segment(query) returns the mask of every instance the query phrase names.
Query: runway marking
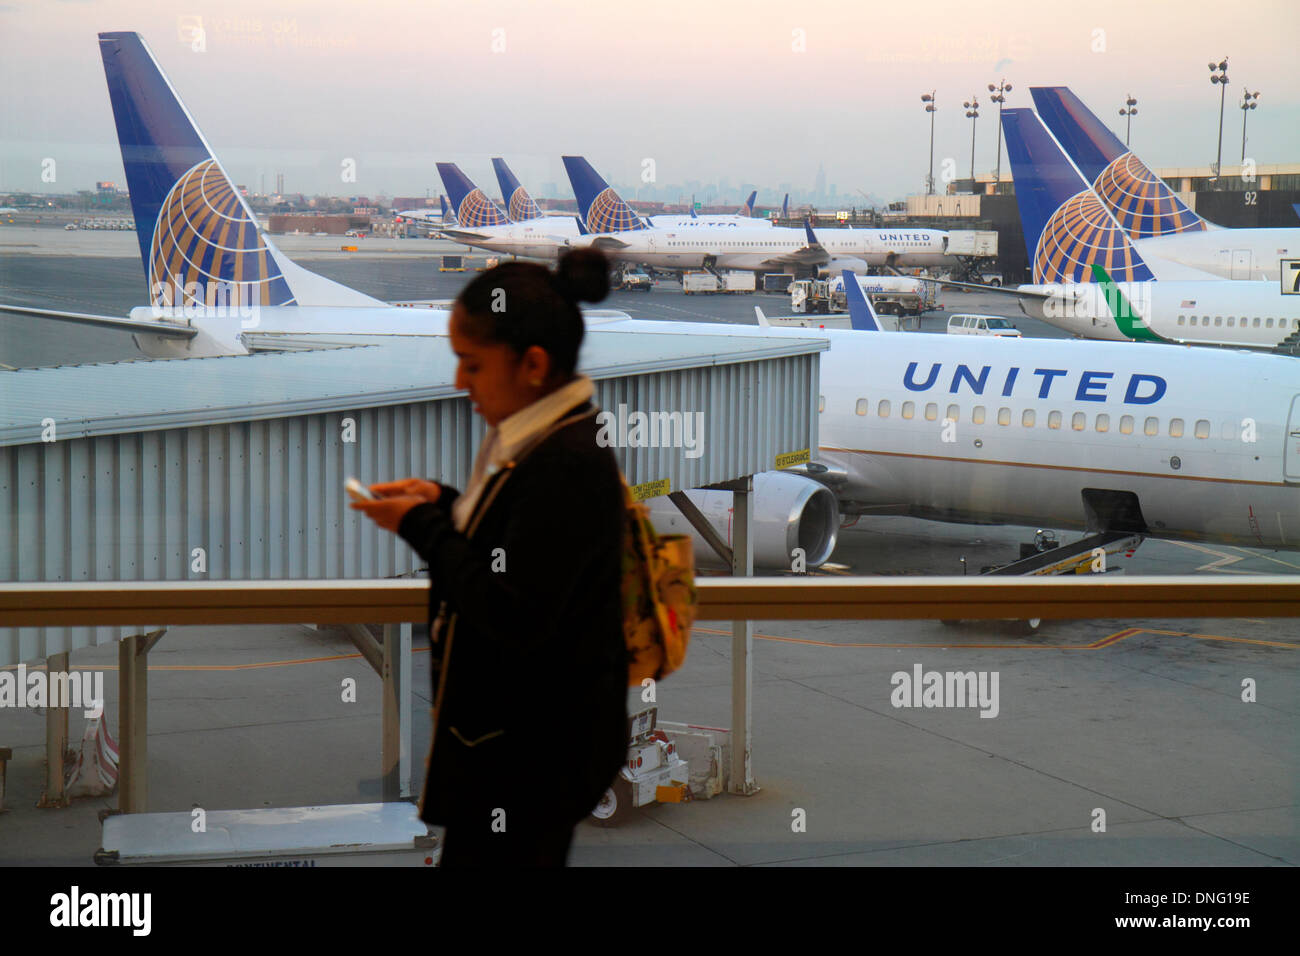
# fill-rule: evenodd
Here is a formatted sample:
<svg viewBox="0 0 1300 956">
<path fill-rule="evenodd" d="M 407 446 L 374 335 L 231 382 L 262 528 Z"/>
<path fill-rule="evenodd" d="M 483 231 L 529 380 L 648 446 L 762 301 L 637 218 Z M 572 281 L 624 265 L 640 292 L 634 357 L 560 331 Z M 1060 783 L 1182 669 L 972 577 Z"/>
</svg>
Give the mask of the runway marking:
<svg viewBox="0 0 1300 956">
<path fill-rule="evenodd" d="M 1171 543 L 1217 557 L 1219 560 L 1208 563 L 1195 568 L 1196 571 L 1216 570 L 1221 569 L 1226 565 L 1245 560 L 1249 555 L 1232 555 L 1201 545 L 1184 541 L 1176 541 Z"/>
<path fill-rule="evenodd" d="M 845 648 L 894 648 L 999 649 L 1077 650 L 1099 650 L 1139 635 L 1167 636 L 1236 643 L 1300 650 L 1300 643 L 1254 639 L 1135 627 L 1119 631 L 1087 644 L 1068 644 L 1052 645 L 1025 643 L 898 643 L 864 642 L 841 643 L 755 633 L 755 639 L 811 646 Z M 731 636 L 731 631 L 696 626 L 693 631 L 722 636 Z"/>
</svg>

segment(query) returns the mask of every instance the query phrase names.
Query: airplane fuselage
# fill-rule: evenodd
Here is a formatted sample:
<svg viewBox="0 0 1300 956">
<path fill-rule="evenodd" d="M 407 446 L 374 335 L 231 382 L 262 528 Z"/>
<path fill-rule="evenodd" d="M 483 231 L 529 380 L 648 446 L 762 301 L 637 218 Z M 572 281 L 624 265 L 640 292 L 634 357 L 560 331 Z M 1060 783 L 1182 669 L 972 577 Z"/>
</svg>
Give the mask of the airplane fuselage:
<svg viewBox="0 0 1300 956">
<path fill-rule="evenodd" d="M 585 237 L 573 244 L 595 243 L 614 259 L 665 268 L 699 268 L 709 265 L 725 269 L 778 269 L 784 266 L 823 266 L 834 260 L 856 259 L 873 266 L 894 265 L 912 267 L 952 265 L 954 259 L 946 254 L 947 235 L 941 231 L 925 229 L 876 230 L 872 229 L 825 229 L 815 233 L 823 254 L 810 247 L 806 230 L 771 226 L 764 228 L 713 225 L 675 229 L 648 229 L 607 235 L 611 242 L 601 243 L 602 236 Z"/>
<path fill-rule="evenodd" d="M 1095 283 L 1019 286 L 1020 291 L 1060 293 L 1047 300 L 1020 299 L 1024 313 L 1082 337 L 1115 341 L 1150 337 L 1143 334 L 1142 325 L 1158 339 L 1184 344 L 1273 348 L 1300 328 L 1300 296 L 1281 295 L 1278 281 L 1177 280 L 1116 283 L 1121 294 L 1141 319 L 1132 335 L 1124 331 L 1115 314 L 1124 306 L 1118 299 L 1111 301 L 1102 285 Z"/>
<path fill-rule="evenodd" d="M 901 502 L 919 516 L 961 521 L 1081 528 L 1085 525 L 1084 489 L 1119 496 L 1134 495 L 1152 536 L 1300 550 L 1300 438 L 1289 435 L 1300 428 L 1300 363 L 1291 358 L 1167 345 L 1082 344 L 1067 340 L 988 338 L 804 329 L 767 329 L 765 334 L 827 338 L 832 346 L 821 358 L 820 461 L 844 468 L 849 478 L 835 490 L 845 511 Z M 660 323 L 634 320 L 601 324 L 601 328 L 649 333 L 669 331 Z M 707 334 L 754 334 L 755 328 L 700 324 L 692 328 Z"/>
<path fill-rule="evenodd" d="M 1223 279 L 1280 281 L 1281 260 L 1300 258 L 1300 229 L 1284 228 L 1252 228 L 1248 229 L 1223 229 L 1178 233 L 1165 236 L 1131 240 L 1134 246 L 1159 278 L 1161 260 L 1193 268 Z"/>
</svg>

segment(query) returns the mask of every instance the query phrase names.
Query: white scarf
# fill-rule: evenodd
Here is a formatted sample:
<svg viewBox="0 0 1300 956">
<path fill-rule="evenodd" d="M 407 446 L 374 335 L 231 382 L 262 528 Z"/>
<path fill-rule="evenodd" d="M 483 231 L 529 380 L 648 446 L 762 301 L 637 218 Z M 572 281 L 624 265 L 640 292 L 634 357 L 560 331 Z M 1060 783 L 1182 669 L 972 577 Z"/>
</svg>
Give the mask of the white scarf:
<svg viewBox="0 0 1300 956">
<path fill-rule="evenodd" d="M 572 381 L 514 413 L 488 429 L 477 454 L 469 484 L 452 506 L 453 521 L 457 530 L 463 533 L 489 479 L 531 441 L 575 407 L 590 400 L 594 393 L 594 384 L 586 375 L 578 375 Z"/>
</svg>

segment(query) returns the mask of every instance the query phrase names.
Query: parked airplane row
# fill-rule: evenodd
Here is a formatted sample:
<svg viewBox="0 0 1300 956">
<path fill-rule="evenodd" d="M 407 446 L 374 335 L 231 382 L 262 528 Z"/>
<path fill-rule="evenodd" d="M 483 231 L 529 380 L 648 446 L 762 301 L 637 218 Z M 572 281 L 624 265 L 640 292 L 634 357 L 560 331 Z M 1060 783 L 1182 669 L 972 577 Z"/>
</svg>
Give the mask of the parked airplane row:
<svg viewBox="0 0 1300 956">
<path fill-rule="evenodd" d="M 829 558 L 843 517 L 881 510 L 956 521 L 1082 528 L 1103 545 L 1127 534 L 1300 550 L 1300 363 L 1291 357 L 1178 346 L 880 332 L 852 272 L 845 272 L 855 329 L 842 331 L 631 320 L 621 313 L 589 312 L 590 326 L 635 336 L 670 334 L 751 335 L 825 338 L 829 347 L 820 360 L 819 447 L 803 470 L 756 475 L 756 542 L 761 564 L 788 566 L 793 548 L 802 547 L 811 568 Z M 265 236 L 141 38 L 135 33 L 104 33 L 100 43 L 151 299 L 170 283 L 185 311 L 143 307 L 126 319 L 3 307 L 15 311 L 127 330 L 147 355 L 181 356 L 247 353 L 250 332 L 338 341 L 352 335 L 447 335 L 447 312 L 394 308 L 295 265 Z M 206 288 L 235 279 L 258 307 L 253 329 L 237 313 L 207 303 Z M 704 492 L 689 492 L 706 510 L 712 507 Z"/>
<path fill-rule="evenodd" d="M 1034 282 L 1003 291 L 1017 296 L 1025 313 L 1086 338 L 1167 342 L 1270 349 L 1300 340 L 1300 293 L 1300 271 L 1300 229 L 1219 229 L 1197 216 L 1066 89 L 1037 87 L 1031 91 L 1038 109 L 1006 109 L 1003 125 Z"/>
<path fill-rule="evenodd" d="M 779 227 L 750 215 L 754 195 L 736 215 L 704 217 L 671 216 L 641 217 L 581 156 L 564 156 L 563 160 L 578 206 L 578 216 L 543 215 L 501 159 L 493 161 L 512 212 L 501 209 L 453 163 L 437 163 L 457 225 L 440 229 L 443 236 L 473 247 L 510 255 L 551 258 L 568 248 L 597 247 L 615 261 L 664 269 L 733 269 L 759 272 L 802 271 L 837 272 L 847 268 L 864 274 L 871 267 L 953 266 L 955 259 L 947 254 L 947 233 L 925 228 L 823 230 L 819 238 L 810 228 Z"/>
</svg>

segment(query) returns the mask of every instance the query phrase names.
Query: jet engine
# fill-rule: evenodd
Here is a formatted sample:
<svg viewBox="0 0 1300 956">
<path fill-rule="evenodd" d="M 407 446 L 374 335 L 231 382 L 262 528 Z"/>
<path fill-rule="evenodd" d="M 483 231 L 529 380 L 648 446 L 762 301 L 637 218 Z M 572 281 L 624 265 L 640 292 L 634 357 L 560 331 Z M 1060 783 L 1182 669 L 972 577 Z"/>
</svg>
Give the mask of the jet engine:
<svg viewBox="0 0 1300 956">
<path fill-rule="evenodd" d="M 809 478 L 781 472 L 764 472 L 754 476 L 752 536 L 755 567 L 790 570 L 796 548 L 802 548 L 805 567 L 812 570 L 828 560 L 835 546 L 840 525 L 840 513 L 836 497 L 827 487 Z M 695 556 L 698 564 L 720 566 L 723 562 L 667 497 L 657 497 L 647 502 L 655 529 L 662 534 L 690 533 L 695 543 Z M 732 514 L 733 494 L 728 491 L 689 489 L 686 494 L 728 545 L 732 544 Z"/>
</svg>

